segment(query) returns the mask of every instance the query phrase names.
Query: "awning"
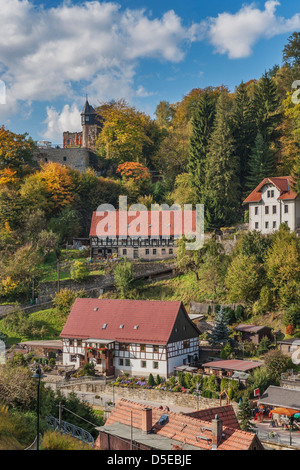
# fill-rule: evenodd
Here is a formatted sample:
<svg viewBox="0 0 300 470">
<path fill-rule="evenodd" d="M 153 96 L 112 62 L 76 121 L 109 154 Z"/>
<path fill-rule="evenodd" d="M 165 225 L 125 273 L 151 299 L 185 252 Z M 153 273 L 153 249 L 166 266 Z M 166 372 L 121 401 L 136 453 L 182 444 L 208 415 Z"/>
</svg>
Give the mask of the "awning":
<svg viewBox="0 0 300 470">
<path fill-rule="evenodd" d="M 276 408 L 272 410 L 271 409 L 271 413 L 282 415 L 289 416 L 293 416 L 299 411 L 287 408 Z"/>
</svg>

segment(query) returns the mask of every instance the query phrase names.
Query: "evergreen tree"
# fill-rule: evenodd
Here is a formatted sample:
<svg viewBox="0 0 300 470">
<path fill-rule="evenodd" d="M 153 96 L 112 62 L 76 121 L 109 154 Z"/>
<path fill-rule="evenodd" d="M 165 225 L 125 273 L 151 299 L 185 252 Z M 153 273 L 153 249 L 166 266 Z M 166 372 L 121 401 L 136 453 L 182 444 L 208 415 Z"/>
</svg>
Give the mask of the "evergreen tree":
<svg viewBox="0 0 300 470">
<path fill-rule="evenodd" d="M 191 183 L 197 193 L 196 198 L 197 202 L 201 202 L 205 181 L 206 162 L 209 138 L 212 132 L 216 109 L 215 100 L 207 90 L 196 104 L 192 119 L 192 134 L 190 139 L 189 154 L 188 170 L 192 176 L 191 179 Z"/>
<path fill-rule="evenodd" d="M 234 223 L 237 219 L 237 213 L 240 197 L 240 192 L 238 176 L 239 174 L 239 166 L 238 159 L 235 154 L 235 146 L 232 134 L 231 109 L 231 100 L 227 92 L 223 92 L 218 99 L 216 111 L 216 116 L 214 130 L 211 136 L 208 149 L 206 179 L 205 189 L 203 199 L 205 206 L 205 211 L 206 225 L 215 228 Z"/>
<path fill-rule="evenodd" d="M 217 346 L 226 344 L 226 343 L 230 342 L 230 330 L 227 325 L 226 311 L 225 310 L 223 306 L 221 306 L 219 311 L 218 311 L 216 320 L 215 325 L 211 332 L 212 333 L 208 333 L 208 339 L 209 343 L 213 346 Z"/>
<path fill-rule="evenodd" d="M 265 142 L 269 144 L 274 143 L 279 136 L 276 130 L 277 127 L 280 123 L 281 119 L 281 115 L 278 110 L 279 106 L 279 100 L 276 85 L 274 79 L 269 77 L 267 73 L 265 73 L 256 85 L 253 102 L 253 118 L 256 125 L 257 133 L 261 134 Z"/>
<path fill-rule="evenodd" d="M 238 414 L 238 419 L 240 424 L 241 430 L 248 432 L 255 432 L 255 427 L 256 426 L 251 423 L 252 415 L 249 398 L 245 397 L 241 401 Z"/>
<path fill-rule="evenodd" d="M 242 82 L 237 89 L 235 96 L 235 99 L 233 107 L 232 119 L 233 129 L 233 135 L 235 142 L 235 153 L 239 159 L 239 179 L 241 187 L 244 189 L 246 177 L 249 171 L 248 162 L 255 138 L 255 125 L 252 116 L 251 106 L 252 108 L 251 100 L 248 94 L 247 86 Z"/>
<path fill-rule="evenodd" d="M 274 153 L 270 149 L 268 142 L 264 140 L 262 135 L 259 131 L 255 140 L 254 147 L 252 148 L 252 152 L 250 156 L 248 165 L 249 169 L 249 173 L 246 178 L 245 187 L 247 191 L 252 191 L 264 178 L 272 176 L 275 170 L 274 157 Z"/>
</svg>

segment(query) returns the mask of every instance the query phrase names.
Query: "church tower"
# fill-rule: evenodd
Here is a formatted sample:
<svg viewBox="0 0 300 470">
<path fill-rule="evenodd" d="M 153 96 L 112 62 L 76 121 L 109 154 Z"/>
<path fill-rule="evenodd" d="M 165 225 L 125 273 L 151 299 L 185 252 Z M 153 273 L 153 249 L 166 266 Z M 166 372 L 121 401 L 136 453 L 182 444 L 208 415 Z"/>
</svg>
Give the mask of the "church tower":
<svg viewBox="0 0 300 470">
<path fill-rule="evenodd" d="M 94 108 L 89 104 L 88 100 L 87 98 L 85 104 L 81 113 L 82 135 L 82 147 L 84 148 L 91 149 L 93 152 L 95 149 L 95 145 L 98 134 L 100 130 L 100 127 L 97 121 L 97 114 Z"/>
</svg>

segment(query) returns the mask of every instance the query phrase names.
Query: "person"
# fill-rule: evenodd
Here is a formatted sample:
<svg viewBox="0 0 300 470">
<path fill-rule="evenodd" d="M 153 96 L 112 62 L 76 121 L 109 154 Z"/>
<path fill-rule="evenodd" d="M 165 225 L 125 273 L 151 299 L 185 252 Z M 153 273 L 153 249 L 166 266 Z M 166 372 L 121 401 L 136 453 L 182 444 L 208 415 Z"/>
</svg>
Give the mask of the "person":
<svg viewBox="0 0 300 470">
<path fill-rule="evenodd" d="M 165 409 L 166 412 L 169 412 L 170 410 L 168 406 L 166 406 Z"/>
</svg>

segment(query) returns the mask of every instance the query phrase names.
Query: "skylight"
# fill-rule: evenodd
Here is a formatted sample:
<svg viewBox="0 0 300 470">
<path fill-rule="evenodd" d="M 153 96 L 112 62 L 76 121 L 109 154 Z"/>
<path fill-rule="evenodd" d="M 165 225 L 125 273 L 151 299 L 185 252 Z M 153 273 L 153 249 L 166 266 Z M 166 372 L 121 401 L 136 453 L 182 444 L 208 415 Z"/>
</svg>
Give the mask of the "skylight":
<svg viewBox="0 0 300 470">
<path fill-rule="evenodd" d="M 104 329 L 108 326 L 107 325 L 105 322 L 102 327 L 102 329 Z"/>
</svg>

